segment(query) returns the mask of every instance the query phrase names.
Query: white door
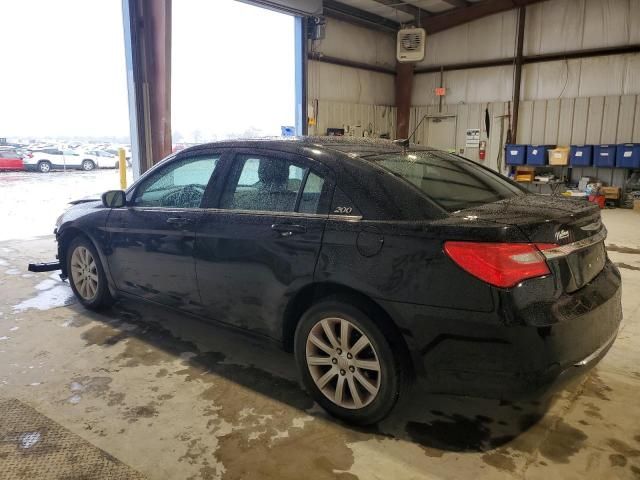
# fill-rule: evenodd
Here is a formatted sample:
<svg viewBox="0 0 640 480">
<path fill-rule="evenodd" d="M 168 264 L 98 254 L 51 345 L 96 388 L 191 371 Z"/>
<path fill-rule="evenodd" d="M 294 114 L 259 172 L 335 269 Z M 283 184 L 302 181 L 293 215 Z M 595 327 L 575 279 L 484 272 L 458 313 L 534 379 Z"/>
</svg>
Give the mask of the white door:
<svg viewBox="0 0 640 480">
<path fill-rule="evenodd" d="M 456 149 L 455 135 L 456 131 L 456 117 L 446 117 L 442 118 L 429 118 L 427 128 L 427 138 L 426 145 L 430 147 L 446 151 L 455 151 Z"/>
</svg>

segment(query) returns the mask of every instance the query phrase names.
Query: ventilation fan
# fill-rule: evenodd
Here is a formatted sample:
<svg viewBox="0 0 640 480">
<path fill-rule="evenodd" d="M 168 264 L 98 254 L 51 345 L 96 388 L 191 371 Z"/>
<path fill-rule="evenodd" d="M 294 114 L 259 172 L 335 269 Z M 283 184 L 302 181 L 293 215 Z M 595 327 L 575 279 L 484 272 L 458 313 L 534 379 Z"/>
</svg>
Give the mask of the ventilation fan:
<svg viewBox="0 0 640 480">
<path fill-rule="evenodd" d="M 426 31 L 422 28 L 399 29 L 397 37 L 397 60 L 400 62 L 419 62 L 423 60 L 425 56 L 426 42 Z"/>
</svg>

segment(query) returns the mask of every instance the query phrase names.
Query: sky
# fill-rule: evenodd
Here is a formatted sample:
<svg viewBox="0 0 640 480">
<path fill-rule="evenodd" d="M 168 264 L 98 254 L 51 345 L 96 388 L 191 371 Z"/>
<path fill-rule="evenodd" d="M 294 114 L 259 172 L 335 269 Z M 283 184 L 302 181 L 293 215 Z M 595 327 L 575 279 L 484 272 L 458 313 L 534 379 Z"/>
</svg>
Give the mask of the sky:
<svg viewBox="0 0 640 480">
<path fill-rule="evenodd" d="M 0 0 L 3 21 L 0 36 L 2 56 L 0 79 L 0 137 L 44 137 L 129 136 L 129 127 L 121 0 Z M 172 61 L 172 124 L 174 135 L 179 134 L 187 141 L 221 138 L 251 130 L 264 135 L 280 134 L 280 125 L 292 125 L 294 121 L 294 21 L 292 17 L 230 0 L 173 0 Z"/>
</svg>

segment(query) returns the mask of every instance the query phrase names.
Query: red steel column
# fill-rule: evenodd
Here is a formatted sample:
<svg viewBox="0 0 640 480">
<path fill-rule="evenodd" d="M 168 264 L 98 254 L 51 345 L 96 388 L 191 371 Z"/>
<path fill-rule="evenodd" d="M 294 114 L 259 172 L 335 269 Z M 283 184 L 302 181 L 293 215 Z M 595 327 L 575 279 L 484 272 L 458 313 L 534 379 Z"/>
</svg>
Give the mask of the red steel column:
<svg viewBox="0 0 640 480">
<path fill-rule="evenodd" d="M 414 69 L 414 63 L 400 63 L 398 62 L 396 66 L 395 89 L 395 101 L 397 109 L 396 128 L 396 138 L 408 139 L 409 133 L 410 115 Z"/>
<path fill-rule="evenodd" d="M 139 0 L 141 4 L 141 11 L 143 16 L 144 58 L 145 77 L 144 81 L 148 95 L 148 104 L 149 110 L 147 140 L 151 147 L 150 158 L 153 165 L 171 153 L 172 149 L 171 126 L 171 42 L 172 0 Z"/>
</svg>

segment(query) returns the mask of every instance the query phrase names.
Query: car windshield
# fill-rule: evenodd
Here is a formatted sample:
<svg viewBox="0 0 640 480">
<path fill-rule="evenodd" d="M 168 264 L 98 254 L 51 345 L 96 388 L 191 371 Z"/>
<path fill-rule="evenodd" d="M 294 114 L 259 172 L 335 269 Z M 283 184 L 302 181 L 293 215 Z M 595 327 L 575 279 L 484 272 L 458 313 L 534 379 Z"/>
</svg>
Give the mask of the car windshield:
<svg viewBox="0 0 640 480">
<path fill-rule="evenodd" d="M 368 158 L 382 167 L 411 184 L 446 211 L 453 212 L 525 194 L 523 190 L 498 175 L 483 168 L 471 161 L 442 152 L 428 151 L 423 151 L 404 154 L 386 154 Z"/>
</svg>

